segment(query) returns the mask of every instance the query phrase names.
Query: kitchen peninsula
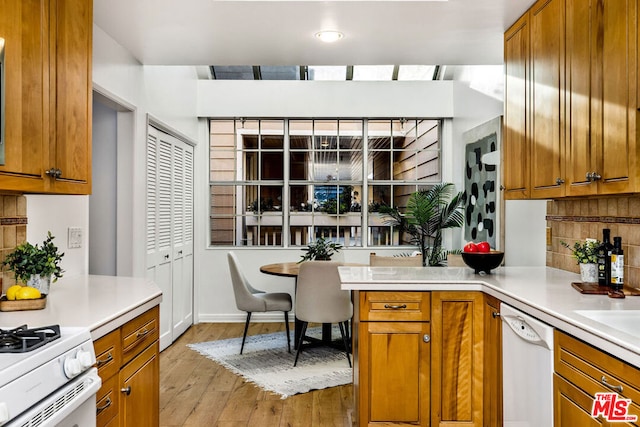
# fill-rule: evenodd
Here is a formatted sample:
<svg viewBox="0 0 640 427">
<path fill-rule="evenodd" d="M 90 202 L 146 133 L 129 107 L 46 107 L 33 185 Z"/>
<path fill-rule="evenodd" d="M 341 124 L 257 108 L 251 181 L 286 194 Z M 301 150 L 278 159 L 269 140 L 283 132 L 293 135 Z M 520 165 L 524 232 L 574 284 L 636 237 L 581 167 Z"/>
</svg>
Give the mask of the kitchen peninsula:
<svg viewBox="0 0 640 427">
<path fill-rule="evenodd" d="M 409 422 L 416 425 L 443 426 L 458 422 L 474 426 L 501 425 L 500 392 L 501 349 L 499 313 L 501 301 L 555 328 L 554 411 L 556 415 L 556 427 L 562 426 L 559 414 L 572 413 L 563 421 L 584 422 L 588 417 L 594 391 L 608 391 L 605 376 L 610 383 L 614 380 L 625 386 L 623 395 L 632 400 L 630 413 L 640 414 L 638 383 L 640 363 L 640 298 L 613 299 L 603 295 L 584 295 L 574 289 L 570 283 L 580 280 L 578 274 L 546 267 L 502 267 L 487 275 L 476 275 L 470 268 L 352 267 L 339 267 L 343 290 L 354 290 L 354 390 L 359 426 L 398 425 Z M 566 387 L 572 387 L 584 400 L 566 398 Z M 578 385 L 571 383 L 571 372 L 584 371 Z M 582 362 L 564 360 L 568 354 Z M 397 395 L 402 395 L 402 405 L 397 404 Z M 567 363 L 577 363 L 570 369 L 566 369 Z"/>
</svg>

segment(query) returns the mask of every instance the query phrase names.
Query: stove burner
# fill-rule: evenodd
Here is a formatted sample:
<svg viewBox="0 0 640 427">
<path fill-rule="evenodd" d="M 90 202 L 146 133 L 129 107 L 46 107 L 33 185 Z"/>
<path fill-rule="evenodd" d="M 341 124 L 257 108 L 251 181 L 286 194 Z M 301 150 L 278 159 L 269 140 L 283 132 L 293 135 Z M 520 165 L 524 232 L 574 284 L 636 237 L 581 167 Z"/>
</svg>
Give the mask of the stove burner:
<svg viewBox="0 0 640 427">
<path fill-rule="evenodd" d="M 22 325 L 16 328 L 7 330 L 0 329 L 0 353 L 17 353 L 28 352 L 38 348 L 50 342 L 60 338 L 60 329 L 59 325 L 55 325 L 37 328 L 27 328 L 27 325 Z"/>
</svg>

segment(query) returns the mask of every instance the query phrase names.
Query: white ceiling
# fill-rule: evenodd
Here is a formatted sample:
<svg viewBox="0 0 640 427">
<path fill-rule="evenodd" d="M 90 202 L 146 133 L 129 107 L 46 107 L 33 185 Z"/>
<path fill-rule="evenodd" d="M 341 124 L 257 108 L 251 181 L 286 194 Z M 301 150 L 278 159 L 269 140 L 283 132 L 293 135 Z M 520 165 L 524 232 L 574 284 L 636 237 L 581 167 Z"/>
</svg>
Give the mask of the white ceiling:
<svg viewBox="0 0 640 427">
<path fill-rule="evenodd" d="M 151 65 L 411 65 L 435 64 L 446 65 L 472 65 L 503 64 L 503 33 L 535 0 L 377 1 L 230 1 L 208 0 L 94 0 L 94 22 L 135 56 L 141 63 Z M 322 43 L 314 38 L 314 33 L 322 29 L 332 29 L 342 31 L 345 36 L 341 41 L 331 44 Z"/>
</svg>

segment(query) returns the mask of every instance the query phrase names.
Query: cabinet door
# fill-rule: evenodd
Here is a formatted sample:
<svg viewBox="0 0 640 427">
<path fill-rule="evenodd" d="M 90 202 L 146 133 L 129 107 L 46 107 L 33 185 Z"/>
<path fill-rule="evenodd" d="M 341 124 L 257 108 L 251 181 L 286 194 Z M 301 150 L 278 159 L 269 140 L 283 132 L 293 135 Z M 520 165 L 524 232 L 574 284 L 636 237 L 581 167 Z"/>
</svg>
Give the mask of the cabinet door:
<svg viewBox="0 0 640 427">
<path fill-rule="evenodd" d="M 430 394 L 429 362 L 430 348 L 428 341 L 430 331 L 429 322 L 360 322 L 359 327 L 359 403 L 359 418 L 361 427 L 370 426 L 416 425 L 421 426 L 429 426 Z"/>
<path fill-rule="evenodd" d="M 485 323 L 484 328 L 485 352 L 484 357 L 484 403 L 483 408 L 484 420 L 483 427 L 498 427 L 502 426 L 502 351 L 501 333 L 502 323 L 500 319 L 500 301 L 490 295 L 485 295 L 484 318 Z"/>
<path fill-rule="evenodd" d="M 531 147 L 531 198 L 546 198 L 563 196 L 565 175 L 564 166 L 564 133 L 562 127 L 564 116 L 564 5 L 562 0 L 540 0 L 530 9 L 531 61 L 531 124 L 530 131 Z"/>
<path fill-rule="evenodd" d="M 0 189 L 29 192 L 43 191 L 45 183 L 43 164 L 48 136 L 47 124 L 49 119 L 47 105 L 49 85 L 48 80 L 48 47 L 47 42 L 49 9 L 47 0 L 0 0 L 0 37 L 4 38 L 4 61 L 2 65 L 5 76 L 5 107 L 4 164 L 0 166 Z"/>
<path fill-rule="evenodd" d="M 592 129 L 592 103 L 591 82 L 594 69 L 592 54 L 593 39 L 594 35 L 591 30 L 591 24 L 593 17 L 595 0 L 566 0 L 566 56 L 565 60 L 566 78 L 566 142 L 567 194 L 572 196 L 593 194 L 597 192 L 597 186 L 587 179 L 587 174 L 597 170 L 596 147 L 596 135 L 597 125 Z"/>
<path fill-rule="evenodd" d="M 484 337 L 484 301 L 482 292 L 432 292 L 432 359 L 431 364 L 432 386 L 432 396 L 431 425 L 435 427 L 470 426 L 481 427 L 483 423 Z"/>
<path fill-rule="evenodd" d="M 50 110 L 56 114 L 51 118 L 51 146 L 48 164 L 44 164 L 46 169 L 57 169 L 61 174 L 52 180 L 51 191 L 56 193 L 87 194 L 91 193 L 91 133 L 92 79 L 91 65 L 92 59 L 92 33 L 93 17 L 92 0 L 52 0 L 51 15 L 51 87 Z"/>
<path fill-rule="evenodd" d="M 636 185 L 638 181 L 637 159 L 638 155 L 637 140 L 637 119 L 638 115 L 635 84 L 637 83 L 637 45 L 638 25 L 636 0 L 597 0 L 595 4 L 595 17 L 593 26 L 595 33 L 594 63 L 596 67 L 592 77 L 592 83 L 595 102 L 592 116 L 596 121 L 597 126 L 595 133 L 598 143 L 598 174 L 603 177 L 597 181 L 599 195 L 637 191 Z"/>
<path fill-rule="evenodd" d="M 120 425 L 124 426 L 147 427 L 157 427 L 159 423 L 159 366 L 158 343 L 157 341 L 122 368 L 119 375 L 120 381 Z"/>
<path fill-rule="evenodd" d="M 528 137 L 529 133 L 529 121 L 528 117 L 530 97 L 529 72 L 529 15 L 525 14 L 505 33 L 504 44 L 505 70 L 506 74 L 505 85 L 505 104 L 503 158 L 504 164 L 503 179 L 504 195 L 506 199 L 524 199 L 529 198 L 530 172 L 530 150 Z"/>
<path fill-rule="evenodd" d="M 595 418 L 591 417 L 591 408 L 593 401 L 591 397 L 572 384 L 556 374 L 554 374 L 554 427 L 593 427 L 609 425 L 600 418 Z"/>
<path fill-rule="evenodd" d="M 173 242 L 172 315 L 172 340 L 174 341 L 193 324 L 193 205 L 194 198 L 193 175 L 193 147 L 180 141 L 175 141 L 173 147 L 173 154 L 172 183 L 173 189 L 172 206 Z"/>
</svg>

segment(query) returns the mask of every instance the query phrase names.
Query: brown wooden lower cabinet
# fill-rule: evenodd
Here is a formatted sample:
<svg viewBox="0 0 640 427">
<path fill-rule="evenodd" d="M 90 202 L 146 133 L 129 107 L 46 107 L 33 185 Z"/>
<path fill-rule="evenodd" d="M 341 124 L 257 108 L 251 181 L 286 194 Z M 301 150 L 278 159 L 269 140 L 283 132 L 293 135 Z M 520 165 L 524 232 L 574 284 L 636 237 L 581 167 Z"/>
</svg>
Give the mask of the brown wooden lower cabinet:
<svg viewBox="0 0 640 427">
<path fill-rule="evenodd" d="M 385 426 L 494 427 L 501 426 L 500 320 L 491 315 L 499 310 L 499 301 L 493 299 L 485 300 L 483 292 L 394 292 L 368 291 L 359 293 L 356 320 L 357 332 L 354 336 L 355 364 L 354 381 L 358 426 L 363 427 Z M 496 394 L 489 398 L 485 393 Z"/>
<path fill-rule="evenodd" d="M 619 359 L 557 329 L 554 334 L 554 370 L 554 427 L 595 426 L 640 426 L 640 370 Z M 616 392 L 620 398 L 627 399 L 631 401 L 628 407 L 628 415 L 635 415 L 639 417 L 638 421 L 634 423 L 606 421 L 605 417 L 601 415 L 597 418 L 590 417 L 595 393 Z"/>
<path fill-rule="evenodd" d="M 459 427 L 466 426 L 483 427 L 484 336 L 484 298 L 482 292 L 459 292 L 433 292 L 431 297 L 432 305 L 431 319 L 432 323 L 431 398 L 432 406 L 431 413 L 432 427 Z"/>
<path fill-rule="evenodd" d="M 97 427 L 158 427 L 159 421 L 159 310 L 156 306 L 94 342 L 98 372 L 102 380 L 102 385 L 96 396 Z"/>
<path fill-rule="evenodd" d="M 575 386 L 556 374 L 554 374 L 554 424 L 556 427 L 563 426 L 570 426 L 591 427 L 607 425 L 602 420 L 591 417 L 591 407 L 593 402 L 593 398 Z"/>
</svg>

